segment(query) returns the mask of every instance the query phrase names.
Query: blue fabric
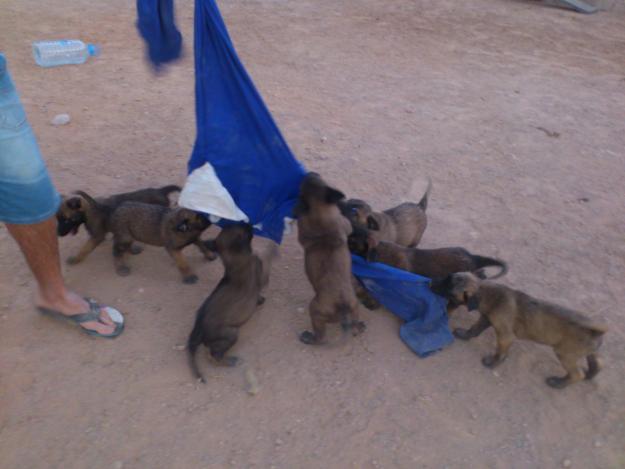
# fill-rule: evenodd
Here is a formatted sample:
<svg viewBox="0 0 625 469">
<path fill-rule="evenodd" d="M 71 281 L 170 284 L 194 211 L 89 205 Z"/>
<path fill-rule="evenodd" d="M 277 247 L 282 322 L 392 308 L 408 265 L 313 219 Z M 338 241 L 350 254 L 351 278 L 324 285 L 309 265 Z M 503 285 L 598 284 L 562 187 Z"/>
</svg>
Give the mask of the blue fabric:
<svg viewBox="0 0 625 469">
<path fill-rule="evenodd" d="M 182 52 L 182 37 L 175 24 L 173 0 L 137 0 L 138 19 L 136 24 L 140 34 L 146 42 L 148 49 L 147 54 L 150 61 L 157 70 L 164 64 L 172 61 L 180 57 Z"/>
<path fill-rule="evenodd" d="M 379 263 L 369 263 L 360 257 L 352 255 L 352 272 L 375 299 L 405 322 L 400 329 L 400 336 L 408 347 L 421 357 L 425 357 L 443 348 L 454 341 L 448 325 L 445 299 L 431 292 L 429 287 L 430 279 Z"/>
<path fill-rule="evenodd" d="M 230 194 L 236 204 L 247 216 L 251 224 L 259 226 L 257 233 L 281 243 L 285 217 L 291 217 L 305 169 L 294 157 L 257 90 L 238 57 L 216 4 L 213 0 L 195 0 L 195 31 L 196 113 L 197 137 L 188 166 L 189 173 L 208 162 L 212 165 L 220 181 Z M 170 51 L 171 34 L 162 34 L 158 27 L 145 27 L 139 30 L 148 42 L 150 51 Z M 170 24 L 159 16 L 154 15 L 156 0 L 138 0 L 139 24 Z M 169 56 L 156 54 L 156 63 L 163 63 Z"/>
<path fill-rule="evenodd" d="M 60 203 L 60 198 L 51 181 L 31 127 L 28 121 L 9 73 L 5 57 L 0 53 L 0 221 L 15 224 L 29 224 L 41 222 L 54 215 Z"/>
<path fill-rule="evenodd" d="M 251 224 L 261 224 L 260 234 L 280 242 L 283 234 L 283 218 L 291 215 L 305 171 L 303 167 L 294 157 L 240 61 L 235 50 L 214 0 L 195 0 L 195 56 L 197 137 L 188 167 L 189 173 L 208 162 L 212 165 L 218 177 L 237 205 L 249 217 Z M 418 355 L 424 357 L 442 348 L 453 341 L 447 322 L 445 300 L 430 292 L 428 279 L 380 264 L 368 263 L 358 257 L 354 257 L 353 272 L 378 301 L 407 322 L 399 329 L 402 340 Z M 157 66 L 174 58 L 168 51 L 176 50 L 177 39 L 170 0 L 138 0 L 139 30 L 149 44 L 150 58 Z"/>
</svg>

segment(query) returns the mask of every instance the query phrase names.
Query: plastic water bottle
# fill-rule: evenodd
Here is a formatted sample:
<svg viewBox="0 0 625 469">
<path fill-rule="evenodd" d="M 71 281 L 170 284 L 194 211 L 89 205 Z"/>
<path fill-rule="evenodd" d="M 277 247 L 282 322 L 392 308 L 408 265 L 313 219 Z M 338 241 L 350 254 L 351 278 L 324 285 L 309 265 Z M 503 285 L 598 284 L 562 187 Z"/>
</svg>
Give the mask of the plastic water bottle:
<svg viewBox="0 0 625 469">
<path fill-rule="evenodd" d="M 93 44 L 86 44 L 79 40 L 59 40 L 55 41 L 39 41 L 33 43 L 33 52 L 34 58 L 37 64 L 42 67 L 51 67 L 69 64 L 81 64 L 85 62 L 89 56 L 97 56 L 99 53 L 99 47 Z"/>
</svg>

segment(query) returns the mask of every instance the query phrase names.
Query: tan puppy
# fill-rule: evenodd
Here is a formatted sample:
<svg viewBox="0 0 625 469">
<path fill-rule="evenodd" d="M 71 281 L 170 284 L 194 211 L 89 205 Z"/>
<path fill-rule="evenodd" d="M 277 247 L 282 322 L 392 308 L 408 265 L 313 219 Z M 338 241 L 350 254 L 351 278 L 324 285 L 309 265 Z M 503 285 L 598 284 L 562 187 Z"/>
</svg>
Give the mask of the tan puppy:
<svg viewBox="0 0 625 469">
<path fill-rule="evenodd" d="M 206 382 L 198 369 L 195 357 L 197 349 L 202 343 L 206 346 L 217 363 L 226 366 L 235 366 L 239 358 L 225 355 L 237 341 L 239 328 L 249 320 L 259 305 L 265 301 L 260 292 L 268 282 L 270 264 L 277 251 L 277 244 L 271 243 L 263 259 L 253 253 L 251 243 L 253 236 L 252 226 L 238 224 L 225 226 L 214 241 L 205 242 L 208 248 L 217 252 L 223 263 L 225 272 L 220 282 L 198 310 L 194 327 L 188 340 L 189 363 L 193 373 L 201 382 Z"/>
<path fill-rule="evenodd" d="M 534 298 L 520 291 L 488 281 L 484 281 L 469 273 L 458 273 L 432 283 L 432 291 L 447 298 L 454 306 L 465 305 L 471 310 L 478 310 L 482 316 L 470 329 L 456 329 L 453 334 L 464 341 L 478 335 L 492 325 L 495 329 L 497 344 L 494 354 L 485 356 L 482 360 L 484 366 L 491 368 L 502 362 L 506 357 L 510 346 L 516 338 L 525 339 L 551 346 L 567 374 L 562 377 L 553 376 L 546 379 L 548 385 L 555 388 L 562 388 L 584 378 L 590 380 L 601 370 L 600 361 L 596 353 L 602 342 L 602 337 L 608 328 L 593 321 L 579 312 Z M 577 362 L 585 356 L 589 369 L 583 373 L 578 366 Z"/>
<path fill-rule="evenodd" d="M 404 246 L 414 247 L 419 243 L 427 226 L 427 220 L 426 211 L 430 192 L 432 187 L 431 180 L 428 180 L 428 185 L 425 193 L 419 203 L 406 202 L 382 212 L 375 212 L 368 203 L 359 199 L 350 199 L 340 204 L 341 211 L 350 221 L 354 226 L 370 230 L 376 240 L 381 241 L 392 242 Z"/>
<path fill-rule="evenodd" d="M 175 185 L 170 185 L 159 188 L 151 188 L 143 189 L 132 192 L 116 194 L 108 197 L 101 197 L 93 198 L 84 191 L 76 191 L 74 196 L 64 196 L 56 215 L 57 219 L 57 234 L 62 237 L 70 233 L 75 235 L 83 223 L 90 237 L 81 248 L 78 254 L 67 259 L 68 264 L 77 264 L 81 262 L 99 245 L 104 241 L 106 234 L 110 232 L 110 216 L 121 203 L 131 201 L 160 205 L 166 207 L 170 204 L 168 196 L 171 192 L 180 191 L 180 187 Z M 136 245 L 132 253 L 137 254 L 142 250 Z"/>
<path fill-rule="evenodd" d="M 307 276 L 315 292 L 315 296 L 308 307 L 314 332 L 306 331 L 300 335 L 300 340 L 307 344 L 317 344 L 323 341 L 326 330 L 326 322 L 340 322 L 344 331 L 351 329 L 355 336 L 365 330 L 365 324 L 359 321 L 357 311 L 358 305 L 351 279 L 351 259 L 347 244 L 347 237 L 351 231 L 351 224 L 340 212 L 337 203 L 344 198 L 343 193 L 327 185 L 317 173 L 309 173 L 304 179 L 300 187 L 300 196 L 294 214 L 298 220 L 298 239 L 305 252 L 305 268 Z"/>
<path fill-rule="evenodd" d="M 490 267 L 499 267 L 500 272 L 489 278 L 493 279 L 503 276 L 507 271 L 506 263 L 497 259 L 472 254 L 462 247 L 452 247 L 433 249 L 425 249 L 404 247 L 394 243 L 377 241 L 371 232 L 360 228 L 355 228 L 348 238 L 349 248 L 352 253 L 359 255 L 370 262 L 378 262 L 430 278 L 441 278 L 453 273 L 470 271 L 483 276 L 483 269 Z"/>
<path fill-rule="evenodd" d="M 189 284 L 197 282 L 198 278 L 191 269 L 182 253 L 182 249 L 190 244 L 194 244 L 208 257 L 211 253 L 200 239 L 201 233 L 211 225 L 208 219 L 195 211 L 183 208 L 171 208 L 135 202 L 125 202 L 116 209 L 110 219 L 110 228 L 113 234 L 113 254 L 117 273 L 122 276 L 129 275 L 130 269 L 127 264 L 127 256 L 131 251 L 133 242 L 137 241 L 156 246 L 163 246 L 174 260 L 183 277 L 183 282 Z"/>
</svg>

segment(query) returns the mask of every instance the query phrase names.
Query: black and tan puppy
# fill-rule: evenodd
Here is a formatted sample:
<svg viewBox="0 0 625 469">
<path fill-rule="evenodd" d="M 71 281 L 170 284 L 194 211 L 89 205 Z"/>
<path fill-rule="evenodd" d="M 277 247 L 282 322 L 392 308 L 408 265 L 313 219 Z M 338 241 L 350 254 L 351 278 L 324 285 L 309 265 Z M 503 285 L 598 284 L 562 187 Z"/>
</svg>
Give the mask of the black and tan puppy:
<svg viewBox="0 0 625 469">
<path fill-rule="evenodd" d="M 340 203 L 341 212 L 347 217 L 354 226 L 370 230 L 377 241 L 393 242 L 402 246 L 413 247 L 419 243 L 427 226 L 427 217 L 426 213 L 431 186 L 431 180 L 429 180 L 426 191 L 419 203 L 407 202 L 382 212 L 375 212 L 368 203 L 359 199 L 351 199 Z"/>
<path fill-rule="evenodd" d="M 197 311 L 195 323 L 188 340 L 188 353 L 190 366 L 195 377 L 201 381 L 206 382 L 198 369 L 196 361 L 196 351 L 202 343 L 209 349 L 212 357 L 220 364 L 226 366 L 235 366 L 238 360 L 235 356 L 226 356 L 226 352 L 237 342 L 239 328 L 250 319 L 258 306 L 265 301 L 260 292 L 268 282 L 270 263 L 277 250 L 277 246 L 272 243 L 263 260 L 253 253 L 251 243 L 253 235 L 251 226 L 237 224 L 224 227 L 215 240 L 206 242 L 208 248 L 218 253 L 223 263 L 225 272 L 223 278 Z"/>
<path fill-rule="evenodd" d="M 489 278 L 493 279 L 503 276 L 507 271 L 507 264 L 501 260 L 472 254 L 462 247 L 451 247 L 435 249 L 424 249 L 404 247 L 394 243 L 377 241 L 370 231 L 355 227 L 348 240 L 349 246 L 351 252 L 362 257 L 370 262 L 379 262 L 429 278 L 441 278 L 456 272 L 473 272 L 480 276 L 484 276 L 483 269 L 493 266 L 500 268 L 500 272 Z"/>
<path fill-rule="evenodd" d="M 194 243 L 208 258 L 210 251 L 200 239 L 201 233 L 211 225 L 206 217 L 192 210 L 179 207 L 173 208 L 135 202 L 124 202 L 114 211 L 109 220 L 110 229 L 113 234 L 113 253 L 116 270 L 119 275 L 126 276 L 131 272 L 127 264 L 127 254 L 131 253 L 133 241 L 137 241 L 151 245 L 164 247 L 174 260 L 183 277 L 183 282 L 188 284 L 195 283 L 198 279 L 191 269 L 182 253 L 182 248 Z"/>
<path fill-rule="evenodd" d="M 180 187 L 175 185 L 170 185 L 159 188 L 148 188 L 132 192 L 116 194 L 108 197 L 99 197 L 93 198 L 84 191 L 75 191 L 76 196 L 64 197 L 56 215 L 57 219 L 57 234 L 62 237 L 70 233 L 75 235 L 83 223 L 90 237 L 81 248 L 77 255 L 71 256 L 66 260 L 70 264 L 77 264 L 81 262 L 100 244 L 104 241 L 106 235 L 110 231 L 110 216 L 121 203 L 131 201 L 153 204 L 167 207 L 170 203 L 168 196 L 171 192 L 180 191 Z M 134 254 L 141 250 L 135 247 Z"/>
<path fill-rule="evenodd" d="M 305 331 L 300 336 L 300 340 L 307 344 L 317 344 L 323 341 L 326 330 L 326 322 L 340 322 L 344 331 L 351 329 L 353 334 L 357 335 L 365 330 L 365 324 L 358 319 L 358 303 L 352 283 L 351 259 L 347 244 L 347 237 L 352 229 L 350 222 L 342 216 L 337 203 L 345 197 L 341 192 L 328 186 L 317 173 L 309 173 L 301 183 L 298 202 L 294 210 L 298 226 L 298 239 L 305 252 L 305 272 L 316 294 L 308 307 L 312 323 L 313 332 Z"/>
<path fill-rule="evenodd" d="M 590 380 L 601 370 L 600 361 L 596 353 L 602 342 L 602 337 L 607 330 L 605 326 L 598 324 L 579 312 L 548 302 L 536 299 L 520 291 L 492 282 L 482 280 L 469 273 L 457 273 L 432 283 L 432 291 L 447 298 L 455 305 L 467 305 L 469 310 L 479 310 L 480 319 L 469 329 L 456 329 L 453 334 L 464 341 L 479 335 L 492 325 L 495 331 L 497 343 L 495 353 L 484 357 L 482 361 L 483 365 L 490 368 L 494 367 L 505 359 L 509 349 L 515 338 L 524 339 L 551 346 L 567 374 L 562 377 L 553 376 L 546 379 L 548 385 L 555 388 L 562 388 L 584 378 Z M 585 357 L 589 368 L 584 373 L 578 366 L 578 361 Z"/>
</svg>

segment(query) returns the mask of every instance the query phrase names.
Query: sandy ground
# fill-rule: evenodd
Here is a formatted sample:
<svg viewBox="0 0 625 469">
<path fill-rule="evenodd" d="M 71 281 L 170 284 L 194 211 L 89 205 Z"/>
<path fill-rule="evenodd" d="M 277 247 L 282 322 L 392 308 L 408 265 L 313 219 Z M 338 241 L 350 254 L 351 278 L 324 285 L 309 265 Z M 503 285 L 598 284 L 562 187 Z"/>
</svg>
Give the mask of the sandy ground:
<svg viewBox="0 0 625 469">
<path fill-rule="evenodd" d="M 603 346 L 606 368 L 594 381 L 556 392 L 544 385 L 544 377 L 561 371 L 550 349 L 529 343 L 515 343 L 508 360 L 495 373 L 482 367 L 479 360 L 495 343 L 492 330 L 470 343 L 457 342 L 432 358 L 419 359 L 399 341 L 397 320 L 387 311 L 363 313 L 369 329 L 363 336 L 338 346 L 311 348 L 297 341 L 297 333 L 310 325 L 304 309 L 311 297 L 295 235 L 287 238 L 274 269 L 266 304 L 244 328 L 235 352 L 246 361 L 239 369 L 217 369 L 201 359 L 209 384 L 193 383 L 182 350 L 198 306 L 222 275 L 220 265 L 206 263 L 194 249 L 188 253 L 201 278 L 196 286 L 183 285 L 165 252 L 154 247 L 132 260 L 133 275 L 118 278 L 112 268 L 109 242 L 81 265 L 64 269 L 73 288 L 119 307 L 127 316 L 127 331 L 116 341 L 97 340 L 37 315 L 32 308 L 33 281 L 5 228 L 0 228 L 0 467 L 5 468 L 468 468 L 553 468 L 569 462 L 573 468 L 625 468 L 625 327 L 623 323 L 625 159 L 625 12 L 619 10 L 584 16 L 532 2 L 507 0 L 267 1 L 235 0 L 221 6 L 241 56 L 299 159 L 351 195 L 369 199 L 379 209 L 420 196 L 428 176 L 434 182 L 424 246 L 462 245 L 475 252 L 506 258 L 512 268 L 503 282 L 604 319 L 611 328 Z M 55 182 L 62 192 L 82 188 L 98 195 L 164 183 L 182 183 L 195 131 L 194 119 L 191 0 L 178 1 L 178 18 L 187 42 L 187 57 L 162 77 L 154 77 L 143 61 L 143 47 L 134 29 L 134 2 L 73 0 L 0 0 L 0 49 L 4 51 Z M 31 59 L 30 44 L 33 39 L 75 37 L 102 45 L 103 55 L 82 66 L 40 70 Z M 252 369 L 260 386 L 256 397 L 245 393 L 245 369 Z M 63 259 L 76 250 L 86 234 L 61 241 Z M 48 122 L 61 111 L 73 116 L 70 126 L 55 128 Z M 454 325 L 468 325 L 475 317 L 467 312 L 452 319 Z"/>
</svg>

